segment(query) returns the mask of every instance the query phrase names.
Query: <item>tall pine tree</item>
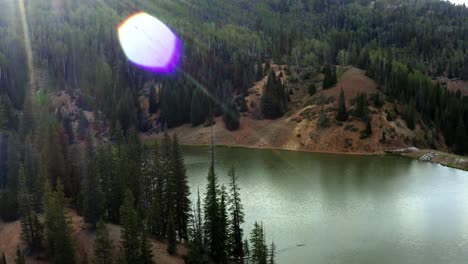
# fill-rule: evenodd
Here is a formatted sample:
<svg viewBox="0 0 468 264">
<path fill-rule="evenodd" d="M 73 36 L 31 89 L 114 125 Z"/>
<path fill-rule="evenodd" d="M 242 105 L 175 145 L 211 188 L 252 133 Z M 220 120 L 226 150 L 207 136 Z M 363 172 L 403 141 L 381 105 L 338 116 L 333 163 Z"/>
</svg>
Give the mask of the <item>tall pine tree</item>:
<svg viewBox="0 0 468 264">
<path fill-rule="evenodd" d="M 229 246 L 230 252 L 229 252 L 233 262 L 237 264 L 242 264 L 244 257 L 243 234 L 242 224 L 244 223 L 244 216 L 243 207 L 241 203 L 240 193 L 240 189 L 237 183 L 237 178 L 235 174 L 235 170 L 233 166 L 228 173 L 230 180 L 230 209 L 229 207 L 230 215 L 229 238 Z"/>
<path fill-rule="evenodd" d="M 97 224 L 95 244 L 94 245 L 94 264 L 113 264 L 113 246 L 112 242 L 110 238 L 108 229 L 105 223 L 101 219 Z"/>
</svg>

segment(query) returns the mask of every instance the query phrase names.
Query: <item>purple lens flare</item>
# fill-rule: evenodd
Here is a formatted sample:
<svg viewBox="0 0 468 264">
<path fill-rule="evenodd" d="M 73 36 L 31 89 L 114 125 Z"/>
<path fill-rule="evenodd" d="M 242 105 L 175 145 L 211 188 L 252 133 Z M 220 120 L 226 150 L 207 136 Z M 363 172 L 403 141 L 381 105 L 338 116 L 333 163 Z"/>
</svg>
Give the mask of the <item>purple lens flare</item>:
<svg viewBox="0 0 468 264">
<path fill-rule="evenodd" d="M 128 60 L 140 67 L 153 72 L 164 73 L 169 73 L 174 71 L 179 61 L 181 50 L 181 43 L 178 37 L 162 22 L 156 18 L 144 12 L 138 12 L 128 17 L 117 27 L 119 40 L 121 46 Z"/>
</svg>

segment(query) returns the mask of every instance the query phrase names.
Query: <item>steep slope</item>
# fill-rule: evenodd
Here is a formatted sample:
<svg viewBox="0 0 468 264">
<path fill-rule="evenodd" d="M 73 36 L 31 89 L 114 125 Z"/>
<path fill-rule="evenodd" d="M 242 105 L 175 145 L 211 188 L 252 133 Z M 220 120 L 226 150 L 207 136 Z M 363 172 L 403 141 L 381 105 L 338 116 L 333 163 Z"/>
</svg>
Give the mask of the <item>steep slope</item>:
<svg viewBox="0 0 468 264">
<path fill-rule="evenodd" d="M 94 247 L 95 233 L 84 228 L 83 218 L 77 215 L 75 211 L 71 210 L 69 212 L 69 216 L 71 220 L 73 232 L 72 235 L 74 239 L 76 253 L 77 259 L 77 263 L 85 263 L 84 259 L 85 255 L 88 259 L 87 263 L 92 263 L 94 252 Z M 0 222 L 0 250 L 0 255 L 3 251 L 6 257 L 7 263 L 13 263 L 15 258 L 15 253 L 18 245 L 21 245 L 21 238 L 20 240 L 21 228 L 20 221 L 17 221 L 9 223 Z M 184 264 L 183 256 L 187 254 L 187 248 L 182 245 L 178 245 L 177 250 L 177 255 L 171 257 L 167 252 L 167 244 L 160 241 L 152 240 L 153 259 L 156 263 L 175 264 Z M 120 227 L 112 224 L 108 224 L 111 239 L 113 240 L 114 246 L 114 255 L 118 256 L 119 252 L 120 238 Z M 40 264 L 47 263 L 45 256 L 45 252 L 41 252 L 40 254 L 27 257 L 26 262 L 30 264 Z"/>
<path fill-rule="evenodd" d="M 402 108 L 398 104 L 387 102 L 380 108 L 372 106 L 372 100 L 369 100 L 372 135 L 367 138 L 361 138 L 361 131 L 365 129 L 367 123 L 353 116 L 346 122 L 339 122 L 335 120 L 340 92 L 342 88 L 345 95 L 347 108 L 351 111 L 355 108 L 354 98 L 360 93 L 365 93 L 369 96 L 379 93 L 381 97 L 385 98 L 384 94 L 378 90 L 375 82 L 366 76 L 364 71 L 351 67 L 343 73 L 335 87 L 325 90 L 320 89 L 317 93 L 312 96 L 308 95 L 305 84 L 300 82 L 292 84 L 287 81 L 286 71 L 284 66 L 273 65 L 277 75 L 283 71 L 283 81 L 289 89 L 293 90 L 289 110 L 284 117 L 274 120 L 261 120 L 260 99 L 267 76 L 248 91 L 251 93 L 246 97 L 248 112 L 242 114 L 239 130 L 232 132 L 225 129 L 222 118 L 218 118 L 214 128 L 216 144 L 260 148 L 273 148 L 290 150 L 363 154 L 382 153 L 386 150 L 411 146 L 428 147 L 432 144 L 439 149 L 443 150 L 447 149 L 437 134 L 435 135 L 420 122 L 414 130 L 410 130 L 399 114 L 393 121 L 387 121 L 387 112 L 394 111 Z M 201 126 L 195 127 L 185 125 L 171 130 L 171 132 L 177 133 L 182 144 L 210 144 L 210 128 Z M 331 126 L 322 128 L 319 124 L 319 116 L 322 108 L 329 120 Z M 159 135 L 145 136 L 144 139 L 158 138 Z M 319 87 L 322 76 L 314 80 Z M 385 130 L 385 140 L 382 139 Z M 293 71 L 290 75 L 297 75 Z"/>
</svg>

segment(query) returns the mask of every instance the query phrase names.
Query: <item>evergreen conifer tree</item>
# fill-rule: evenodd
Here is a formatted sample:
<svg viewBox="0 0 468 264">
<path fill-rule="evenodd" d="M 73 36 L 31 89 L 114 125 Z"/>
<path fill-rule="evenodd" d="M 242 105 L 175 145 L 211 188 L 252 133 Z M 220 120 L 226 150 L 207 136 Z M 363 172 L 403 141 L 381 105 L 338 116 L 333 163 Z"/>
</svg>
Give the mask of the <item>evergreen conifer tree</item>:
<svg viewBox="0 0 468 264">
<path fill-rule="evenodd" d="M 186 241 L 188 240 L 188 222 L 190 217 L 190 213 L 191 203 L 189 198 L 190 194 L 190 190 L 183 158 L 178 141 L 177 135 L 175 133 L 172 142 L 172 169 L 174 177 L 175 183 L 174 189 L 175 211 L 174 217 L 175 225 L 179 239 Z"/>
<path fill-rule="evenodd" d="M 109 235 L 109 232 L 105 223 L 101 219 L 97 224 L 95 244 L 94 245 L 94 264 L 113 264 L 113 245 Z"/>
<path fill-rule="evenodd" d="M 340 93 L 338 105 L 338 112 L 336 118 L 336 120 L 344 122 L 345 121 L 348 119 L 348 111 L 347 113 L 345 98 L 343 88 L 342 88 Z"/>
<path fill-rule="evenodd" d="M 173 210 L 172 206 L 169 210 L 168 216 L 167 227 L 166 229 L 168 242 L 168 248 L 167 250 L 170 255 L 174 255 L 176 252 L 176 236 L 175 223 Z"/>
<path fill-rule="evenodd" d="M 273 241 L 270 247 L 269 257 L 269 261 L 268 264 L 275 264 L 276 262 L 275 257 L 276 259 L 276 246 Z"/>
<path fill-rule="evenodd" d="M 230 183 L 230 200 L 229 202 L 230 206 L 229 210 L 230 214 L 229 239 L 228 239 L 230 254 L 234 263 L 238 264 L 242 264 L 244 257 L 243 234 L 242 224 L 244 223 L 244 215 L 243 208 L 240 197 L 240 189 L 237 183 L 237 178 L 235 174 L 235 170 L 233 166 L 229 171 Z"/>
<path fill-rule="evenodd" d="M 213 161 L 210 166 L 208 175 L 207 180 L 208 181 L 205 195 L 204 204 L 204 234 L 205 244 L 209 251 L 214 262 L 219 263 L 223 262 L 223 249 L 224 251 L 222 236 L 222 230 L 220 213 L 219 194 L 219 189 L 218 180 L 214 170 L 214 166 Z"/>
<path fill-rule="evenodd" d="M 47 241 L 47 248 L 48 250 L 50 263 L 57 264 L 71 264 L 75 263 L 75 258 L 73 244 L 71 236 L 71 229 L 70 222 L 66 215 L 66 208 L 67 204 L 63 189 L 63 185 L 59 182 L 57 185 L 57 189 L 54 193 L 50 189 L 49 184 L 46 184 L 45 205 L 45 226 Z"/>
<path fill-rule="evenodd" d="M 135 203 L 134 198 L 130 190 L 127 189 L 124 196 L 124 201 L 120 209 L 120 213 L 121 215 L 120 220 L 122 227 L 121 237 L 125 259 L 127 263 L 137 263 L 140 259 L 140 248 L 141 250 L 140 241 L 140 230 L 137 212 L 134 208 Z"/>
<path fill-rule="evenodd" d="M 19 247 L 17 247 L 16 253 L 15 264 L 25 264 L 25 258 L 23 253 Z"/>
</svg>

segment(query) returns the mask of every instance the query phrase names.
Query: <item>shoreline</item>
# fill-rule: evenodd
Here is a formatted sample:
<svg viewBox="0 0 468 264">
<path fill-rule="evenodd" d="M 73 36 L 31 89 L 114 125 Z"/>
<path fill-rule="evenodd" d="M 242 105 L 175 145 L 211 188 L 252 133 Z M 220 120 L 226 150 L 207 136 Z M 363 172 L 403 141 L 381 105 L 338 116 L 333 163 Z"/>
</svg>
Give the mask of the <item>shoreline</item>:
<svg viewBox="0 0 468 264">
<path fill-rule="evenodd" d="M 393 154 L 383 151 L 385 152 L 366 153 L 350 152 L 316 151 L 312 150 L 280 148 L 268 146 L 258 146 L 234 145 L 218 144 L 214 147 L 231 148 L 256 149 L 271 150 L 276 150 L 294 152 L 310 153 L 323 154 L 340 155 L 359 156 L 377 156 L 384 157 L 389 156 L 405 158 L 419 161 L 432 163 L 441 165 L 449 168 L 456 169 L 463 171 L 468 171 L 468 157 L 459 156 L 455 154 L 443 152 L 436 150 L 432 150 L 426 149 L 417 151 L 412 153 Z M 437 159 L 430 161 L 426 161 L 420 160 L 420 157 L 430 152 L 436 152 L 443 159 Z M 210 147 L 210 144 L 181 144 L 181 146 L 192 147 Z M 452 159 L 447 160 L 446 157 L 456 158 L 454 159 L 462 160 L 461 164 L 454 164 Z"/>
<path fill-rule="evenodd" d="M 267 146 L 251 146 L 235 144 L 215 144 L 214 147 L 233 148 L 253 149 L 266 150 L 276 150 L 292 152 L 310 153 L 323 154 L 341 155 L 358 156 L 393 156 L 395 155 L 390 155 L 384 152 L 367 153 L 351 152 L 326 151 L 312 150 L 300 149 L 286 148 Z M 210 147 L 210 144 L 191 144 L 181 143 L 180 146 L 193 147 Z"/>
<path fill-rule="evenodd" d="M 447 167 L 464 171 L 468 171 L 468 157 L 460 156 L 452 153 L 448 153 L 436 150 L 428 149 L 423 149 L 408 153 L 400 153 L 400 154 L 385 152 L 387 151 L 369 153 L 351 152 L 327 151 L 313 150 L 301 149 L 287 148 L 268 146 L 251 146 L 239 144 L 216 144 L 215 147 L 230 148 L 235 148 L 269 150 L 276 150 L 292 152 L 312 153 L 321 154 L 341 155 L 358 156 L 379 156 L 383 157 L 388 156 L 400 157 L 424 162 L 428 162 L 441 165 Z M 419 158 L 428 153 L 436 153 L 439 156 L 430 161 L 423 161 Z M 210 147 L 210 144 L 193 144 L 181 142 L 181 146 L 192 147 Z M 149 142 L 160 139 L 144 139 L 143 142 Z"/>
</svg>

